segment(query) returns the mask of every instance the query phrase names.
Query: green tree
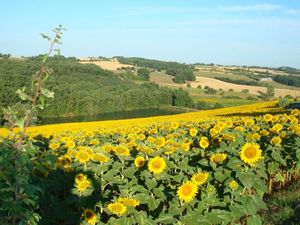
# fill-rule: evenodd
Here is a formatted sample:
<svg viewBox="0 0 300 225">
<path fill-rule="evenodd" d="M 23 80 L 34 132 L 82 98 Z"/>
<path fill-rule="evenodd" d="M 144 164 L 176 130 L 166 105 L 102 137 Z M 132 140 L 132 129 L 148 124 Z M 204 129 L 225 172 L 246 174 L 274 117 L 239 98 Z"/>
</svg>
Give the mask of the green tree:
<svg viewBox="0 0 300 225">
<path fill-rule="evenodd" d="M 137 76 L 139 76 L 141 80 L 149 81 L 150 77 L 150 73 L 148 69 L 143 68 L 139 68 L 137 71 Z"/>
</svg>

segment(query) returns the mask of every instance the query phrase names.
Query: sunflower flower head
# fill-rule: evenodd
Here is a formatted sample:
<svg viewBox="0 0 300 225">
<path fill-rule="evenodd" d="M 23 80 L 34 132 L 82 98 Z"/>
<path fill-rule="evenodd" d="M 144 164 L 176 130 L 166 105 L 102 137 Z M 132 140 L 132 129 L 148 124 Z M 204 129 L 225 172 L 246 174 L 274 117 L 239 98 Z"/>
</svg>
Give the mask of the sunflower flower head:
<svg viewBox="0 0 300 225">
<path fill-rule="evenodd" d="M 134 161 L 135 166 L 138 168 L 142 167 L 145 163 L 145 158 L 142 156 L 137 156 Z"/>
<path fill-rule="evenodd" d="M 124 204 L 119 202 L 116 202 L 114 203 L 107 204 L 109 205 L 107 207 L 108 209 L 111 213 L 115 214 L 120 217 L 121 216 L 125 213 L 126 213 L 127 209 L 127 208 Z"/>
<path fill-rule="evenodd" d="M 224 159 L 225 161 L 227 157 L 227 154 L 223 153 L 215 153 L 210 156 L 210 161 L 216 163 L 223 163 Z"/>
<path fill-rule="evenodd" d="M 240 152 L 240 156 L 241 160 L 250 165 L 252 165 L 256 163 L 261 157 L 262 159 L 261 153 L 262 155 L 262 150 L 261 150 L 259 145 L 255 143 L 247 143 L 243 145 Z"/>
<path fill-rule="evenodd" d="M 119 202 L 123 204 L 128 207 L 135 207 L 140 205 L 140 202 L 137 200 L 133 198 L 129 198 L 125 197 L 127 198 L 119 198 L 118 201 Z"/>
<path fill-rule="evenodd" d="M 192 201 L 195 197 L 198 192 L 198 190 L 197 186 L 194 182 L 190 181 L 187 181 L 180 186 L 177 191 L 177 195 L 181 201 L 188 202 Z"/>
<path fill-rule="evenodd" d="M 120 145 L 118 147 L 117 145 L 114 149 L 114 152 L 118 155 L 124 156 L 128 156 L 130 155 L 130 151 L 129 150 L 126 146 Z"/>
<path fill-rule="evenodd" d="M 200 172 L 198 173 L 197 173 L 192 176 L 192 180 L 195 184 L 200 185 L 204 183 L 205 183 L 209 176 L 209 173 L 207 172 Z"/>
<path fill-rule="evenodd" d="M 148 167 L 149 171 L 154 173 L 155 174 L 159 174 L 163 172 L 163 171 L 166 167 L 166 163 L 164 159 L 161 157 L 157 156 L 149 160 L 148 165 Z"/>
<path fill-rule="evenodd" d="M 281 137 L 279 136 L 275 136 L 277 137 L 273 137 L 270 142 L 272 145 L 280 145 L 282 141 Z"/>
<path fill-rule="evenodd" d="M 191 128 L 189 132 L 192 137 L 196 136 L 198 132 L 196 128 Z"/>
<path fill-rule="evenodd" d="M 89 209 L 84 209 L 83 214 L 84 219 L 90 224 L 93 225 L 95 224 L 97 220 L 97 216 L 93 210 Z"/>
<path fill-rule="evenodd" d="M 202 137 L 199 142 L 199 144 L 201 148 L 206 149 L 208 146 L 209 148 L 209 142 L 207 137 Z"/>
<path fill-rule="evenodd" d="M 238 183 L 234 180 L 233 180 L 229 183 L 229 187 L 233 190 L 236 190 L 238 187 Z"/>
</svg>

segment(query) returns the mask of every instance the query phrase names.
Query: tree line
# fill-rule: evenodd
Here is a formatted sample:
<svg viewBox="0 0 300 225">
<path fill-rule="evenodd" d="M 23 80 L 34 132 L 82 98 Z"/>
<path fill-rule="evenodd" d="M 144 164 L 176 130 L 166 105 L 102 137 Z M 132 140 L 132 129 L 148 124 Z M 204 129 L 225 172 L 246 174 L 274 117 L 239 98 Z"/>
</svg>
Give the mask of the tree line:
<svg viewBox="0 0 300 225">
<path fill-rule="evenodd" d="M 291 86 L 300 87 L 300 76 L 288 75 L 277 75 L 273 77 L 273 80 L 279 83 Z"/>
</svg>

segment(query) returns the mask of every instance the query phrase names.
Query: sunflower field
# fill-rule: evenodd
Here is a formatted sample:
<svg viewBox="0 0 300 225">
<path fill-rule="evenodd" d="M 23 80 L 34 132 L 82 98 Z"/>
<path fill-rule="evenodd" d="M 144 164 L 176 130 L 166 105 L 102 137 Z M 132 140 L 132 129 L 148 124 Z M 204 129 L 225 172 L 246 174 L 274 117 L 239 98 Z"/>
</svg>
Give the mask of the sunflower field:
<svg viewBox="0 0 300 225">
<path fill-rule="evenodd" d="M 168 116 L 110 122 L 84 123 L 33 127 L 28 130 L 26 142 L 28 146 L 36 152 L 32 161 L 30 181 L 38 187 L 39 191 L 35 212 L 39 215 L 39 224 L 83 224 L 87 225 L 102 224 L 185 224 L 189 225 L 204 224 L 247 224 L 251 225 L 264 224 L 258 212 L 268 209 L 263 197 L 299 178 L 300 170 L 300 137 L 299 110 L 282 111 L 273 102 L 246 106 Z M 11 133 L 1 129 L 0 151 L 7 149 L 18 137 L 18 131 Z M 1 190 L 10 186 L 6 182 L 0 182 L 0 198 L 3 194 Z M 5 171 L 0 173 L 0 181 L 5 180 Z"/>
</svg>

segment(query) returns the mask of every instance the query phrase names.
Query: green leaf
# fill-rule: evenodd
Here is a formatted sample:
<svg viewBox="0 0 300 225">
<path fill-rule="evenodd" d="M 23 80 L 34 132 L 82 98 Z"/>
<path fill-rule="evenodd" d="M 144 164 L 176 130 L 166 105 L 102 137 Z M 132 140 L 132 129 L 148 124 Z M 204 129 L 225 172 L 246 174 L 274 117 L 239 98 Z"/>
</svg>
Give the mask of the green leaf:
<svg viewBox="0 0 300 225">
<path fill-rule="evenodd" d="M 253 176 L 254 175 L 249 173 L 243 172 L 239 173 L 237 173 L 237 176 L 240 181 L 244 186 L 245 187 L 248 189 L 252 188 L 254 184 L 254 182 L 256 178 L 257 177 Z"/>
<path fill-rule="evenodd" d="M 161 189 L 157 188 L 155 188 L 154 187 L 153 192 L 160 200 L 165 200 L 166 198 L 165 194 L 164 193 Z"/>
<path fill-rule="evenodd" d="M 260 197 L 262 198 L 263 196 L 267 191 L 267 187 L 264 182 L 260 179 L 256 178 L 255 182 L 254 180 L 254 184 L 253 186 L 257 192 Z"/>
<path fill-rule="evenodd" d="M 280 152 L 275 150 L 275 151 L 272 152 L 271 155 L 274 160 L 280 163 L 285 166 L 287 166 L 286 162 L 281 156 Z"/>
<path fill-rule="evenodd" d="M 42 38 L 47 39 L 45 40 L 51 41 L 51 38 L 48 36 L 42 33 L 41 34 Z"/>
<path fill-rule="evenodd" d="M 275 162 L 268 162 L 267 167 L 268 173 L 272 175 L 273 174 L 275 174 L 278 170 L 279 165 Z"/>
<path fill-rule="evenodd" d="M 154 221 L 158 224 L 175 224 L 176 222 L 175 218 L 171 215 L 163 214 L 165 215 L 160 215 L 159 218 Z"/>
<path fill-rule="evenodd" d="M 149 225 L 153 225 L 148 219 L 147 215 L 145 211 L 136 211 L 134 212 L 134 216 L 135 218 L 137 223 L 140 224 Z"/>
<path fill-rule="evenodd" d="M 28 100 L 32 101 L 32 97 L 25 93 L 25 87 L 21 88 L 23 89 L 18 89 L 16 92 L 16 93 L 21 99 L 25 101 Z"/>
<path fill-rule="evenodd" d="M 230 222 L 231 220 L 231 216 L 229 212 L 224 210 L 215 209 L 210 212 L 207 212 L 205 215 L 208 221 L 212 224 L 217 224 L 224 223 L 226 224 Z"/>
<path fill-rule="evenodd" d="M 215 174 L 214 172 L 214 176 L 217 181 L 222 182 L 227 178 L 227 176 L 220 172 L 216 172 Z"/>
<path fill-rule="evenodd" d="M 247 219 L 247 225 L 261 225 L 262 223 L 261 219 L 259 215 L 253 215 Z"/>
<path fill-rule="evenodd" d="M 275 181 L 279 182 L 283 182 L 284 180 L 284 179 L 283 175 L 279 172 L 278 171 L 275 175 Z"/>
<path fill-rule="evenodd" d="M 41 88 L 41 94 L 46 97 L 49 98 L 54 98 L 54 92 L 49 90 L 45 88 Z"/>
<path fill-rule="evenodd" d="M 157 186 L 157 181 L 153 179 L 147 179 L 145 183 L 148 189 L 148 190 L 152 190 L 153 188 Z"/>
<path fill-rule="evenodd" d="M 228 167 L 234 170 L 241 170 L 241 166 L 242 164 L 241 160 L 240 160 L 236 157 L 231 157 L 228 162 L 227 165 Z"/>
<path fill-rule="evenodd" d="M 159 206 L 160 201 L 158 199 L 150 198 L 148 200 L 148 205 L 149 209 L 153 211 L 154 210 Z"/>
</svg>

